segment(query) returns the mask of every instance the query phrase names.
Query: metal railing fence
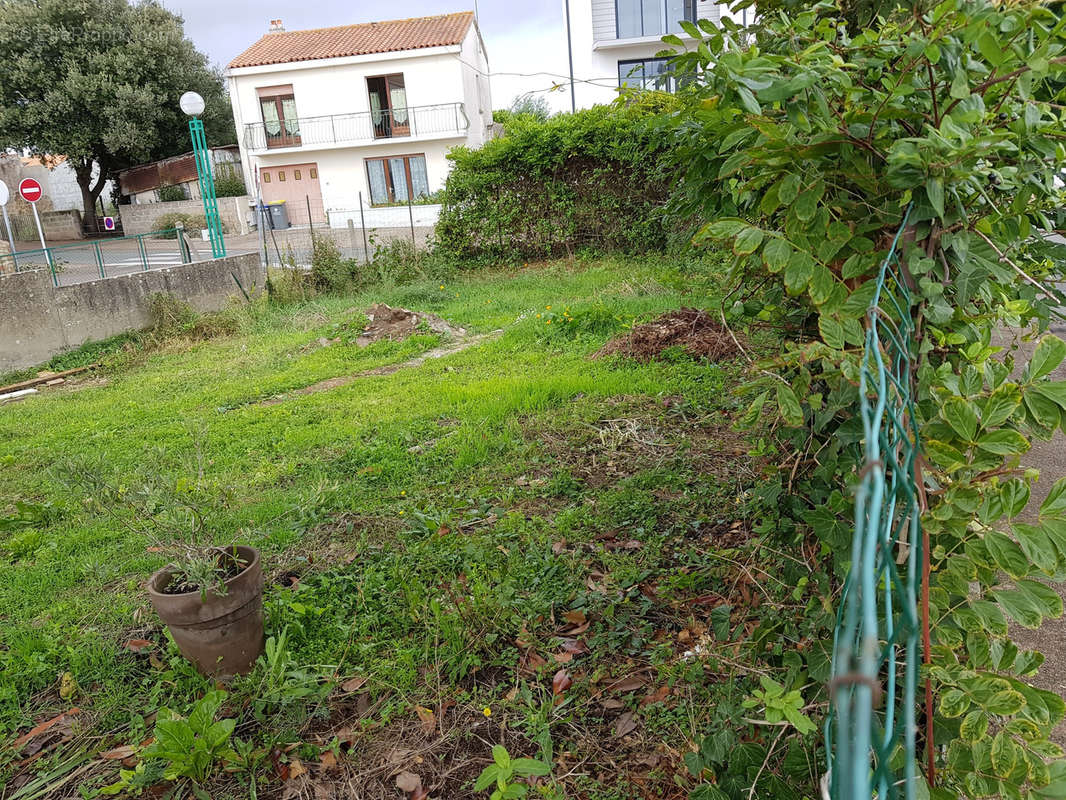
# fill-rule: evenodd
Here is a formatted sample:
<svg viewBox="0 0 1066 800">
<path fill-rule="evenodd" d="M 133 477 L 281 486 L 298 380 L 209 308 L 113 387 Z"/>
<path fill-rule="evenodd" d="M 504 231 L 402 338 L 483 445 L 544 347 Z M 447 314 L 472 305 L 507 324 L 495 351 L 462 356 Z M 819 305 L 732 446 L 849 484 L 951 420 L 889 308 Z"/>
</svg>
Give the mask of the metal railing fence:
<svg viewBox="0 0 1066 800">
<path fill-rule="evenodd" d="M 187 247 L 183 247 L 177 227 L 147 233 L 113 238 L 99 239 L 51 247 L 0 254 L 0 273 L 18 273 L 36 270 L 49 270 L 55 287 L 189 263 L 190 257 Z"/>
<path fill-rule="evenodd" d="M 312 146 L 373 141 L 385 138 L 404 138 L 443 134 L 463 135 L 470 126 L 463 103 L 459 102 L 378 111 L 308 117 L 300 117 L 295 120 L 284 120 L 278 123 L 278 133 L 270 134 L 263 122 L 245 124 L 244 141 L 247 150 L 257 152 L 275 148 Z"/>
<path fill-rule="evenodd" d="M 864 430 L 864 459 L 855 501 L 855 526 L 850 569 L 843 592 L 834 641 L 833 669 L 830 687 L 831 711 L 825 724 L 829 770 L 828 791 L 833 800 L 916 798 L 920 781 L 916 759 L 916 695 L 921 657 L 919 595 L 922 587 L 923 543 L 921 533 L 917 467 L 920 446 L 912 387 L 915 353 L 914 303 L 898 248 L 909 214 L 908 209 L 878 275 L 875 294 L 869 307 L 865 346 L 861 364 L 859 404 Z"/>
</svg>

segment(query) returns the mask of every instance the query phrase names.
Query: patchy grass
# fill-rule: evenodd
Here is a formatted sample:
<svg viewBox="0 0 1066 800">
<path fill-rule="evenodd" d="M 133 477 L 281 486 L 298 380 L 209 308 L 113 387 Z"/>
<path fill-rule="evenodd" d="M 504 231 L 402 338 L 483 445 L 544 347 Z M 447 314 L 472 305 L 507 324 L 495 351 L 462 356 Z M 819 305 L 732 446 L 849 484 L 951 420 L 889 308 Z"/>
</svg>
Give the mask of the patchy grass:
<svg viewBox="0 0 1066 800">
<path fill-rule="evenodd" d="M 0 495 L 10 502 L 0 532 L 0 732 L 11 737 L 76 705 L 80 712 L 0 758 L 0 783 L 76 798 L 117 779 L 119 761 L 94 757 L 104 749 L 143 743 L 161 706 L 183 713 L 211 687 L 181 659 L 145 600 L 143 581 L 162 564 L 145 537 L 59 479 L 58 464 L 89 461 L 113 484 L 132 486 L 145 474 L 161 475 L 202 499 L 219 542 L 237 539 L 263 549 L 268 635 L 286 642 L 276 660 L 233 682 L 223 711 L 249 749 L 209 786 L 211 797 L 246 797 L 253 777 L 260 797 L 397 797 L 396 774 L 415 772 L 433 798 L 474 797 L 473 784 L 495 745 L 551 763 L 553 777 L 536 788 L 547 797 L 685 797 L 695 784 L 682 759 L 711 731 L 744 745 L 731 780 L 761 780 L 775 796 L 792 796 L 789 782 L 810 791 L 818 771 L 811 748 L 782 747 L 766 758 L 765 730 L 742 722 L 742 702 L 762 673 L 794 685 L 815 674 L 814 662 L 790 653 L 812 649 L 803 618 L 813 596 L 804 589 L 814 552 L 773 553 L 753 529 L 754 492 L 769 470 L 730 429 L 739 363 L 708 364 L 682 355 L 643 364 L 589 356 L 633 323 L 681 306 L 676 264 L 600 262 L 468 276 L 280 307 L 260 304 L 239 313 L 238 333 L 196 342 L 180 338 L 109 365 L 106 385 L 41 394 L 0 411 Z M 297 394 L 311 384 L 402 363 L 446 342 L 432 334 L 360 348 L 341 343 L 322 347 L 373 301 L 432 312 L 476 335 L 501 330 L 500 336 L 413 368 L 372 374 L 321 392 Z M 689 291 L 683 305 L 706 306 L 714 297 Z M 711 285 L 696 262 L 689 285 Z M 136 652 L 125 646 L 133 638 L 152 643 Z"/>
</svg>

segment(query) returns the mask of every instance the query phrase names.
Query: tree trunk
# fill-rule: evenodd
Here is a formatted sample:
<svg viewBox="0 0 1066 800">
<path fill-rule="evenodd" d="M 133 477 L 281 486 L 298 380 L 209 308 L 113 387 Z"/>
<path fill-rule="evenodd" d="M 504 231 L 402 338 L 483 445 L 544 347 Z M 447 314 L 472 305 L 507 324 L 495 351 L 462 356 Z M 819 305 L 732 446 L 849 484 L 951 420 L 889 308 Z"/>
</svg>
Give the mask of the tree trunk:
<svg viewBox="0 0 1066 800">
<path fill-rule="evenodd" d="M 100 233 L 96 204 L 98 198 L 106 182 L 106 171 L 101 163 L 99 174 L 95 183 L 92 182 L 93 159 L 85 159 L 74 165 L 74 169 L 82 196 L 84 225 L 90 233 Z"/>
</svg>

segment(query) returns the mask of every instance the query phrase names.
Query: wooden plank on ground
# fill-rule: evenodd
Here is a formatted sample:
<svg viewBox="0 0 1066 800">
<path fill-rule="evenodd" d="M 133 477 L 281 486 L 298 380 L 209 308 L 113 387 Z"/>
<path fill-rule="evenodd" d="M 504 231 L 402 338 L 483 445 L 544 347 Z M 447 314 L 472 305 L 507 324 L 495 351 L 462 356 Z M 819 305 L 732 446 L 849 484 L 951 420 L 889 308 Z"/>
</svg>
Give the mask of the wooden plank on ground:
<svg viewBox="0 0 1066 800">
<path fill-rule="evenodd" d="M 50 372 L 42 376 L 6 386 L 0 387 L 0 394 L 5 394 L 40 385 L 60 378 L 64 378 L 98 367 L 98 363 L 88 365 L 67 370 L 55 373 Z"/>
</svg>

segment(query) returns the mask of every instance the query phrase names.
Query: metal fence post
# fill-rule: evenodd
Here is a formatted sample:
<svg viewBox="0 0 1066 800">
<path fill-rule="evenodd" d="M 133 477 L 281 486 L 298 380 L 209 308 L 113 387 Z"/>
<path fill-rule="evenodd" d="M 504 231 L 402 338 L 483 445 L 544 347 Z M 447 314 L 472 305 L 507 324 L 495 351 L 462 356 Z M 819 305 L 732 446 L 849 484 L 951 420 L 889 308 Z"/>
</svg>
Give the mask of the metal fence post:
<svg viewBox="0 0 1066 800">
<path fill-rule="evenodd" d="M 149 270 L 149 264 L 143 237 L 143 233 L 136 236 L 137 239 L 144 272 Z"/>
<path fill-rule="evenodd" d="M 413 204 L 411 187 L 408 190 L 408 204 L 410 228 L 412 243 L 416 248 L 416 244 L 413 215 Z"/>
<path fill-rule="evenodd" d="M 178 222 L 175 227 L 176 234 L 177 234 L 179 254 L 182 264 L 186 264 L 190 262 L 186 252 L 186 246 L 184 238 L 184 223 Z"/>
<path fill-rule="evenodd" d="M 359 193 L 359 207 L 361 220 L 361 224 L 364 248 L 364 257 L 365 261 L 369 266 L 370 260 L 367 238 L 367 234 L 363 206 L 363 197 L 361 191 Z"/>
<path fill-rule="evenodd" d="M 100 247 L 99 241 L 94 241 L 94 248 L 97 262 L 101 278 L 106 278 L 104 267 L 104 264 Z"/>
<path fill-rule="evenodd" d="M 313 230 L 313 221 L 311 208 L 309 199 L 309 195 L 305 194 L 305 201 L 308 214 L 309 223 L 309 227 L 312 232 Z"/>
</svg>

